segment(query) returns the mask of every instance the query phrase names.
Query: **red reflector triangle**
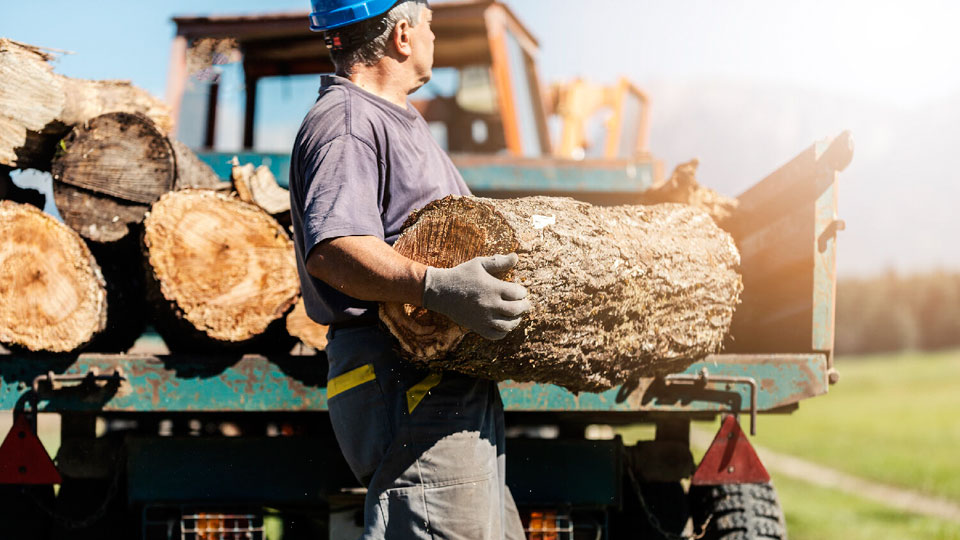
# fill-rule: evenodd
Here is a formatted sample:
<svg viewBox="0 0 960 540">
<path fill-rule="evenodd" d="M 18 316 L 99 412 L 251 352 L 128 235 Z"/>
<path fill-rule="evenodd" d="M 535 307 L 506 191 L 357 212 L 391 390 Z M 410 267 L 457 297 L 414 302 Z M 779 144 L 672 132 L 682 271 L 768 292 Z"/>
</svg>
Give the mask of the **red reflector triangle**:
<svg viewBox="0 0 960 540">
<path fill-rule="evenodd" d="M 734 416 L 730 415 L 725 418 L 721 427 L 700 463 L 691 480 L 692 485 L 712 485 L 750 483 L 765 483 L 770 481 L 769 475 Z"/>
<path fill-rule="evenodd" d="M 13 425 L 0 447 L 0 484 L 60 484 L 62 479 L 54 464 L 34 432 L 26 417 L 21 414 L 15 414 Z"/>
</svg>

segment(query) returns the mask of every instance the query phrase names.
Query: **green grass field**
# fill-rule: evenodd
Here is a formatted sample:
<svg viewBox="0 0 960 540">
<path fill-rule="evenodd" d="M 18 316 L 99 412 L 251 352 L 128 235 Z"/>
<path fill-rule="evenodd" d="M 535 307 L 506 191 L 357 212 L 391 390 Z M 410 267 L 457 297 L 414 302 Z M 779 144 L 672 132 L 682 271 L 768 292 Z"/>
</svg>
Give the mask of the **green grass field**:
<svg viewBox="0 0 960 540">
<path fill-rule="evenodd" d="M 960 540 L 960 525 L 940 520 L 899 511 L 854 495 L 814 486 L 805 482 L 774 474 L 773 479 L 786 516 L 789 540 Z"/>
<path fill-rule="evenodd" d="M 755 442 L 770 449 L 808 459 L 867 479 L 912 489 L 960 502 L 960 350 L 938 353 L 914 353 L 838 359 L 837 367 L 841 374 L 840 382 L 832 387 L 829 394 L 803 402 L 798 411 L 788 416 L 760 416 Z"/>
</svg>

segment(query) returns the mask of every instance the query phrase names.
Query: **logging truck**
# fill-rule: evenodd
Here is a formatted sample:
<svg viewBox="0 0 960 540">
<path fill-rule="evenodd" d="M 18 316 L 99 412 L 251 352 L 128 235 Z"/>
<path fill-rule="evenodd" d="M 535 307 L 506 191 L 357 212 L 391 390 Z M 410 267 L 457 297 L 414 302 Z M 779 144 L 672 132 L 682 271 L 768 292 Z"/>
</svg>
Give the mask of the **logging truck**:
<svg viewBox="0 0 960 540">
<path fill-rule="evenodd" d="M 734 214 L 723 224 L 740 249 L 743 293 L 722 353 L 706 356 L 679 372 L 639 379 L 606 391 L 573 393 L 555 384 L 501 382 L 508 432 L 507 478 L 530 539 L 633 538 L 786 538 L 785 523 L 769 476 L 747 440 L 763 414 L 793 412 L 802 400 L 824 394 L 838 379 L 833 357 L 835 300 L 838 175 L 852 159 L 852 139 L 847 133 L 814 143 L 739 196 Z M 360 532 L 364 491 L 343 461 L 327 417 L 326 361 L 321 347 L 298 346 L 282 354 L 243 350 L 172 353 L 149 331 L 128 352 L 43 355 L 9 352 L 0 359 L 0 408 L 15 412 L 15 424 L 0 451 L 0 487 L 7 526 L 23 532 L 16 538 L 266 539 L 355 538 Z M 662 179 L 661 164 L 648 152 L 649 98 L 626 79 L 602 90 L 582 82 L 547 88 L 537 77 L 538 42 L 505 4 L 494 1 L 434 4 L 435 73 L 450 84 L 411 97 L 475 194 L 485 197 L 564 196 L 603 206 L 639 203 L 643 193 Z M 308 29 L 306 12 L 235 16 L 177 17 L 167 94 L 179 134 L 222 179 L 230 176 L 234 161 L 267 166 L 281 183 L 287 182 L 289 154 L 261 150 L 257 90 L 270 82 L 334 71 L 322 39 Z M 215 146 L 224 118 L 222 79 L 210 75 L 222 61 L 235 63 L 243 84 L 240 148 L 224 152 Z M 60 445 L 52 464 L 34 437 L 37 412 L 60 414 Z M 698 464 L 690 451 L 691 421 L 724 418 L 714 441 Z M 653 425 L 651 438 L 626 445 L 616 429 L 637 424 Z M 601 107 L 608 111 L 602 140 L 591 140 L 587 125 Z M 550 139 L 550 116 L 561 118 L 560 137 Z M 193 61 L 203 50 L 213 61 L 197 71 Z"/>
</svg>

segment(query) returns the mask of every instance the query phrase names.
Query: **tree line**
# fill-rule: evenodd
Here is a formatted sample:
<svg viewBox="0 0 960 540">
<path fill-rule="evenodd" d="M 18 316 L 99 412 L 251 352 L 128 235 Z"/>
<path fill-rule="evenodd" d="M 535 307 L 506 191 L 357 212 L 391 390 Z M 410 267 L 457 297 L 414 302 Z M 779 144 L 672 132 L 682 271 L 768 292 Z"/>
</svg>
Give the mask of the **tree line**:
<svg viewBox="0 0 960 540">
<path fill-rule="evenodd" d="M 840 354 L 876 353 L 908 349 L 917 350 L 934 350 L 960 346 L 960 273 L 936 272 L 903 276 L 891 271 L 879 276 L 866 278 L 841 278 L 837 285 L 836 352 Z"/>
</svg>

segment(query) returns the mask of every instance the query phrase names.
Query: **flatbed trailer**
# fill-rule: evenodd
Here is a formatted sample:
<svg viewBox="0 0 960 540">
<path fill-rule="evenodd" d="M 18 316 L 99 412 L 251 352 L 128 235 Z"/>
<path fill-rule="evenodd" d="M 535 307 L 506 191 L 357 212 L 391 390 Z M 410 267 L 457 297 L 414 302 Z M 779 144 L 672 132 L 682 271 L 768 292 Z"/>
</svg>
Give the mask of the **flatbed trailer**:
<svg viewBox="0 0 960 540">
<path fill-rule="evenodd" d="M 839 174 L 852 159 L 852 139 L 845 133 L 812 145 L 740 196 L 737 214 L 726 225 L 741 250 L 744 291 L 724 353 L 705 357 L 681 373 L 640 380 L 605 392 L 575 394 L 554 385 L 505 381 L 500 386 L 508 428 L 507 479 L 531 539 L 630 538 L 673 538 L 702 532 L 704 538 L 753 537 L 751 527 L 767 527 L 772 538 L 784 538 L 782 515 L 765 471 L 732 418 L 749 418 L 749 431 L 755 431 L 758 415 L 793 412 L 802 400 L 824 394 L 839 377 L 832 363 L 836 274 L 837 192 Z M 20 419 L 7 439 L 31 430 L 36 413 L 58 413 L 61 418 L 60 446 L 55 460 L 60 488 L 25 482 L 0 485 L 0 511 L 16 538 L 274 538 L 356 538 L 363 493 L 340 454 L 327 417 L 326 362 L 322 351 L 311 355 L 170 354 L 159 344 L 154 353 L 50 355 L 0 354 L 0 406 Z M 499 117 L 470 113 L 503 131 L 500 150 L 481 154 L 464 147 L 449 149 L 471 190 L 482 196 L 566 195 L 597 204 L 630 204 L 659 178 L 659 165 L 640 142 L 626 154 L 579 160 L 550 157 L 545 115 L 537 104 L 528 120 L 539 128 L 525 135 L 516 92 L 515 46 L 526 61 L 528 85 L 536 89 L 536 42 L 505 6 L 494 1 L 434 5 L 438 64 L 489 63 L 492 83 L 499 89 Z M 231 36 L 238 40 L 254 104 L 258 77 L 330 71 L 320 42 L 305 30 L 305 13 L 264 16 L 179 18 L 171 88 L 182 90 L 175 59 L 197 38 Z M 728 416 L 706 458 L 697 465 L 690 450 L 690 422 Z M 627 445 L 609 428 L 643 423 L 655 426 L 653 439 Z M 285 156 L 258 153 L 248 148 L 240 158 L 268 163 L 282 181 Z M 0 463 L 0 469 L 33 478 L 34 463 Z M 253 106 L 248 108 L 244 141 L 253 147 Z M 223 153 L 199 153 L 215 169 L 225 166 Z M 206 139 L 211 140 L 216 114 L 207 112 Z M 135 351 L 149 349 L 156 336 L 144 335 Z M 773 505 L 773 516 L 754 512 Z"/>
</svg>

